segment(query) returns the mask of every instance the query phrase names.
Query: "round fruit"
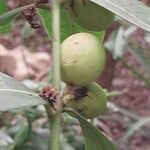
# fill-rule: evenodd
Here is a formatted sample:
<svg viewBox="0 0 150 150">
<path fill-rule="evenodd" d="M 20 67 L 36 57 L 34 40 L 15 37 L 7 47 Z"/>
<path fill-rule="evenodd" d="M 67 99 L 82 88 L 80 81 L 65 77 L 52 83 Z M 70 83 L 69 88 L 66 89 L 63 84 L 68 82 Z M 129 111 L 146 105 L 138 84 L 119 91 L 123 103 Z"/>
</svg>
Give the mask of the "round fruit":
<svg viewBox="0 0 150 150">
<path fill-rule="evenodd" d="M 87 33 L 78 33 L 73 35 L 72 35 L 66 39 L 65 39 L 61 45 L 61 72 L 62 80 L 66 83 L 71 85 L 80 86 L 84 86 L 88 85 L 95 80 L 99 76 L 103 69 L 105 61 L 105 52 L 102 45 L 98 39 L 93 34 Z"/>
<path fill-rule="evenodd" d="M 99 85 L 95 83 L 92 83 L 88 86 L 88 90 L 86 96 L 83 97 L 78 99 L 72 99 L 67 102 L 66 106 L 74 109 L 78 112 L 84 117 L 87 119 L 91 119 L 95 117 L 97 117 L 101 114 L 106 110 L 106 106 L 107 98 L 104 91 L 103 90 Z M 74 116 L 73 114 L 72 116 Z"/>
<path fill-rule="evenodd" d="M 71 16 L 76 23 L 82 27 L 88 30 L 95 31 L 99 31 L 104 30 L 108 28 L 112 22 L 114 18 L 114 14 L 103 7 L 100 6 L 96 4 L 95 3 L 88 0 L 74 0 L 69 4 L 68 8 L 69 12 L 71 15 Z"/>
</svg>

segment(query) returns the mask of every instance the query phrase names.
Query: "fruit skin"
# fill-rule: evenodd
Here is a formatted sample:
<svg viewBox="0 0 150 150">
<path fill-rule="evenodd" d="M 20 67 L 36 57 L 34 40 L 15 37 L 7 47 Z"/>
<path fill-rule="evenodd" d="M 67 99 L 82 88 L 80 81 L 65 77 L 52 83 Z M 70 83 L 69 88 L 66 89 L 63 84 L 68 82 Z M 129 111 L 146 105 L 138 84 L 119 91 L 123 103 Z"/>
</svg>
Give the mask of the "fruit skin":
<svg viewBox="0 0 150 150">
<path fill-rule="evenodd" d="M 92 34 L 88 33 L 76 33 L 65 39 L 61 45 L 61 76 L 63 81 L 68 84 L 76 86 L 84 86 L 88 85 L 95 80 L 99 76 L 102 71 L 104 67 L 105 61 L 105 52 L 103 47 L 99 40 L 98 41 L 97 37 Z"/>
<path fill-rule="evenodd" d="M 88 0 L 73 0 L 72 3 L 68 4 L 67 7 L 72 18 L 77 24 L 86 29 L 92 31 L 99 31 L 107 29 L 111 24 L 114 19 L 114 14 L 103 7 L 100 6 L 96 4 L 95 3 Z"/>
<path fill-rule="evenodd" d="M 91 119 L 97 117 L 101 114 L 105 112 L 106 108 L 107 97 L 106 96 L 104 91 L 103 90 L 97 83 L 94 82 L 92 83 L 88 86 L 87 96 L 77 99 L 72 99 L 67 102 L 66 106 L 74 109 L 81 114 L 84 118 L 89 119 Z M 71 115 L 74 117 L 74 115 L 70 114 Z"/>
</svg>

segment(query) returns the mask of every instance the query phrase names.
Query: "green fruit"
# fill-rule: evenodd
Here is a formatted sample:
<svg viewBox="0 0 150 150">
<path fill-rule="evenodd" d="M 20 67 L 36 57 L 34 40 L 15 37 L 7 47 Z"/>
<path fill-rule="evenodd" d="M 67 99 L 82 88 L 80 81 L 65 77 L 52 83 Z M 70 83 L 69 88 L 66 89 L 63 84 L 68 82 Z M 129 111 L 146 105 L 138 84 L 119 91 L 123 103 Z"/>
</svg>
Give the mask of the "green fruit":
<svg viewBox="0 0 150 150">
<path fill-rule="evenodd" d="M 114 14 L 103 7 L 100 6 L 88 0 L 73 0 L 72 3 L 73 4 L 69 4 L 68 9 L 71 16 L 76 23 L 82 27 L 88 30 L 95 31 L 99 31 L 107 29 L 111 24 L 114 18 Z"/>
<path fill-rule="evenodd" d="M 86 96 L 78 99 L 72 99 L 67 102 L 66 106 L 74 109 L 78 112 L 84 117 L 87 119 L 91 119 L 97 117 L 104 112 L 105 112 L 106 108 L 107 97 L 106 97 L 105 93 L 101 87 L 97 84 L 96 83 L 92 83 L 88 86 L 88 90 Z M 73 114 L 72 116 L 74 116 Z"/>
<path fill-rule="evenodd" d="M 79 33 L 72 35 L 66 39 L 65 39 L 61 45 L 61 76 L 63 81 L 68 84 L 78 86 L 84 86 L 88 85 L 92 82 L 95 81 L 98 76 L 99 76 L 103 69 L 105 61 L 105 52 L 102 45 L 98 39 L 93 34 L 87 33 Z"/>
</svg>

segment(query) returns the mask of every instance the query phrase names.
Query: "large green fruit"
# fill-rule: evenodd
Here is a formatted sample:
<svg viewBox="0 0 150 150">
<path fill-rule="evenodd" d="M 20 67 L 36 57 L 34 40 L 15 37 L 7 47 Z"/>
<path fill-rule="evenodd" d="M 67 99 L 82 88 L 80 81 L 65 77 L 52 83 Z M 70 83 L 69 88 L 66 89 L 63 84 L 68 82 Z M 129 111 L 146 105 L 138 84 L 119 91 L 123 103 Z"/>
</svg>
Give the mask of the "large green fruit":
<svg viewBox="0 0 150 150">
<path fill-rule="evenodd" d="M 102 45 L 98 39 L 93 34 L 87 33 L 79 33 L 72 35 L 66 39 L 65 39 L 61 45 L 61 76 L 63 81 L 68 84 L 78 86 L 84 86 L 88 85 L 95 80 L 99 76 L 103 69 L 105 61 L 105 52 Z"/>
<path fill-rule="evenodd" d="M 99 31 L 107 29 L 111 24 L 114 18 L 114 14 L 103 7 L 100 6 L 88 0 L 72 0 L 67 6 L 68 9 L 71 16 L 76 23 L 82 27 L 88 30 L 95 31 Z"/>
<path fill-rule="evenodd" d="M 97 117 L 101 114 L 106 110 L 106 106 L 107 98 L 104 91 L 103 90 L 99 85 L 95 83 L 92 83 L 88 86 L 88 90 L 86 96 L 82 97 L 78 99 L 72 99 L 67 102 L 66 106 L 74 109 L 80 113 L 81 115 L 87 119 L 91 119 Z"/>
</svg>

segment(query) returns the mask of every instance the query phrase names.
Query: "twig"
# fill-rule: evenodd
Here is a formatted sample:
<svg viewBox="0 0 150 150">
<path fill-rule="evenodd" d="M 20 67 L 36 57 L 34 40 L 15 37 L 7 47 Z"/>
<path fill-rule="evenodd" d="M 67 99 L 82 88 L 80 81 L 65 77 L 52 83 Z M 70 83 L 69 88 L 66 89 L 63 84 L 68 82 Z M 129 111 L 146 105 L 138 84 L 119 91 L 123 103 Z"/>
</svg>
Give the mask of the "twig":
<svg viewBox="0 0 150 150">
<path fill-rule="evenodd" d="M 42 9 L 51 10 L 49 6 L 51 4 L 41 4 L 37 6 L 37 7 Z"/>
<path fill-rule="evenodd" d="M 127 111 L 126 109 L 121 108 L 117 106 L 111 102 L 108 102 L 107 105 L 108 109 L 110 109 L 110 110 L 115 112 L 119 112 L 125 115 L 126 116 L 127 116 L 133 119 L 133 120 L 137 120 L 141 118 L 135 114 L 135 113 Z"/>
<path fill-rule="evenodd" d="M 126 93 L 128 91 L 109 91 L 111 92 L 106 92 L 106 96 L 109 97 L 122 95 Z"/>
<path fill-rule="evenodd" d="M 147 86 L 150 87 L 150 79 L 145 78 L 142 74 L 137 71 L 134 67 L 126 63 L 125 60 L 124 60 L 120 58 L 121 63 L 124 65 L 126 66 L 124 67 L 126 67 L 134 73 L 139 79 L 144 81 Z"/>
<path fill-rule="evenodd" d="M 145 117 L 143 118 L 142 118 L 138 120 L 131 126 L 129 128 L 127 131 L 127 133 L 126 131 L 124 135 L 118 142 L 118 148 L 120 148 L 125 145 L 128 145 L 126 144 L 131 136 L 142 127 L 147 124 L 150 123 L 150 117 Z"/>
</svg>

